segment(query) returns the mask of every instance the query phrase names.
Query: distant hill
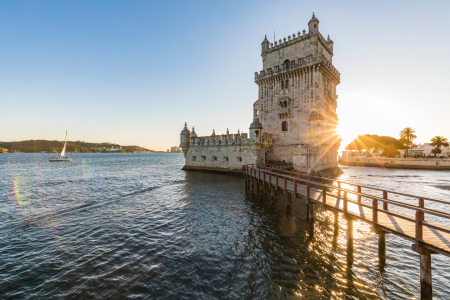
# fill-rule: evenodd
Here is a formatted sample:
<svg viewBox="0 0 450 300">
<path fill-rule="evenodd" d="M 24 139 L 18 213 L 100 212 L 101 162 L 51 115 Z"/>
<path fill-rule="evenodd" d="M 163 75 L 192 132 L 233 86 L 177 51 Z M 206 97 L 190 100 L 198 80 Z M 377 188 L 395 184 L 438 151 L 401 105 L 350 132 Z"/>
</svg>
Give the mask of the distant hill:
<svg viewBox="0 0 450 300">
<path fill-rule="evenodd" d="M 80 141 L 67 141 L 66 152 L 83 153 L 125 153 L 148 152 L 158 152 L 138 146 L 122 146 L 118 144 L 108 143 L 88 143 Z M 56 153 L 61 152 L 65 141 L 33 140 L 26 140 L 28 141 L 6 142 L 0 142 L 0 153 L 11 152 L 37 153 L 40 152 Z"/>
</svg>

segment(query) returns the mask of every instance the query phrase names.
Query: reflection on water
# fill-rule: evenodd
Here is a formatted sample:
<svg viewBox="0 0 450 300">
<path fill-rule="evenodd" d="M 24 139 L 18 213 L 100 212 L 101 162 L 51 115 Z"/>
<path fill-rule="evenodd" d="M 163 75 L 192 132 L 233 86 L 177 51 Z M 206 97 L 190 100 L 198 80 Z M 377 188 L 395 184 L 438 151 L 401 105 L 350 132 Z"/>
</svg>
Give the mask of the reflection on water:
<svg viewBox="0 0 450 300">
<path fill-rule="evenodd" d="M 288 299 L 410 299 L 419 295 L 418 257 L 411 249 L 411 242 L 386 234 L 386 264 L 380 268 L 377 236 L 364 222 L 354 221 L 352 251 L 348 251 L 347 220 L 341 215 L 315 207 L 315 223 L 307 222 L 306 205 L 304 199 L 292 199 L 291 209 L 287 211 L 285 195 L 280 194 L 276 203 L 272 205 L 269 196 L 259 197 L 244 192 L 244 178 L 213 174 L 181 171 L 184 159 L 182 154 L 89 154 L 75 156 L 74 163 L 50 164 L 42 154 L 0 154 L 0 283 L 0 299 L 27 298 L 110 299 L 135 298 L 158 299 Z M 444 172 L 348 167 L 343 178 L 362 184 L 379 184 L 391 189 L 408 189 L 411 194 L 426 194 L 431 198 L 448 199 L 449 191 L 435 187 L 449 179 Z M 447 295 L 450 281 L 445 271 L 449 266 L 449 259 L 436 254 L 433 258 L 433 286 L 435 299 L 443 299 Z M 21 205 L 16 198 L 14 179 L 20 175 L 27 179 L 28 205 Z"/>
</svg>

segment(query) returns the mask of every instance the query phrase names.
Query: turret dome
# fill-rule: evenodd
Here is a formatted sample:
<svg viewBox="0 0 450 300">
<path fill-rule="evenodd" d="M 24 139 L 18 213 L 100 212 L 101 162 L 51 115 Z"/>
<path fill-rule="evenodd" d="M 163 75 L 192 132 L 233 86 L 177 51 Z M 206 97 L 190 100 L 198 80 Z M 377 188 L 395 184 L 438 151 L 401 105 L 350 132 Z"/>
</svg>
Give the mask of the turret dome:
<svg viewBox="0 0 450 300">
<path fill-rule="evenodd" d="M 315 16 L 313 12 L 313 15 L 311 19 L 308 24 L 309 29 L 309 33 L 311 34 L 315 34 L 319 32 L 319 21 Z"/>
<path fill-rule="evenodd" d="M 181 132 L 180 135 L 190 135 L 190 132 L 188 128 L 187 127 L 187 122 L 185 122 L 185 126 Z"/>
<path fill-rule="evenodd" d="M 191 138 L 193 138 L 197 137 L 197 134 L 195 132 L 194 127 L 192 127 Z"/>
<path fill-rule="evenodd" d="M 319 20 L 316 18 L 314 12 L 312 16 L 312 17 L 308 24 L 308 25 L 313 22 L 315 22 L 319 23 Z"/>
<path fill-rule="evenodd" d="M 255 116 L 253 122 L 250 124 L 250 128 L 248 129 L 263 129 L 263 127 L 259 120 L 260 119 L 256 116 Z"/>
</svg>

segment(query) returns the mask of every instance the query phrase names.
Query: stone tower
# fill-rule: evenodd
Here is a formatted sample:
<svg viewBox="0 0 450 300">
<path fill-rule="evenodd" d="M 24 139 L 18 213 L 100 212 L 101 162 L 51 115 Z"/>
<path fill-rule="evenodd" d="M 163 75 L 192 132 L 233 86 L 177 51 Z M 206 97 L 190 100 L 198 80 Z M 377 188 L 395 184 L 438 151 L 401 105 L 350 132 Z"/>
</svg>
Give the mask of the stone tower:
<svg viewBox="0 0 450 300">
<path fill-rule="evenodd" d="M 314 14 L 308 24 L 308 33 L 304 30 L 270 44 L 266 37 L 262 43 L 262 52 L 263 70 L 255 74 L 255 81 L 259 88 L 258 99 L 254 104 L 254 111 L 262 126 L 263 133 L 270 134 L 273 140 L 273 146 L 265 152 L 265 161 L 286 161 L 294 163 L 294 168 L 305 171 L 316 171 L 337 168 L 337 153 L 340 143 L 340 139 L 336 133 L 337 119 L 336 109 L 337 103 L 336 87 L 340 82 L 340 73 L 332 66 L 333 50 L 333 41 L 328 37 L 326 41 L 319 30 L 319 21 Z"/>
</svg>

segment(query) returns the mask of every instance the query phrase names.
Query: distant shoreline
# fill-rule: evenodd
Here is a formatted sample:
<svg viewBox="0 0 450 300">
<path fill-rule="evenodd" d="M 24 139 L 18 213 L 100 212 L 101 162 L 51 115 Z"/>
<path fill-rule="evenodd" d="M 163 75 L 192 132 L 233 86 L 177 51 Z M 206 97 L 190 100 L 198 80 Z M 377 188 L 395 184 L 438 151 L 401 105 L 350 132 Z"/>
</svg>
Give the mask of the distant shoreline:
<svg viewBox="0 0 450 300">
<path fill-rule="evenodd" d="M 434 170 L 450 170 L 450 159 L 436 158 L 437 159 L 406 158 L 397 158 L 363 157 L 352 157 L 350 158 L 342 158 L 338 161 L 341 165 L 352 166 L 373 167 L 377 167 L 397 169 L 411 169 Z"/>
</svg>

